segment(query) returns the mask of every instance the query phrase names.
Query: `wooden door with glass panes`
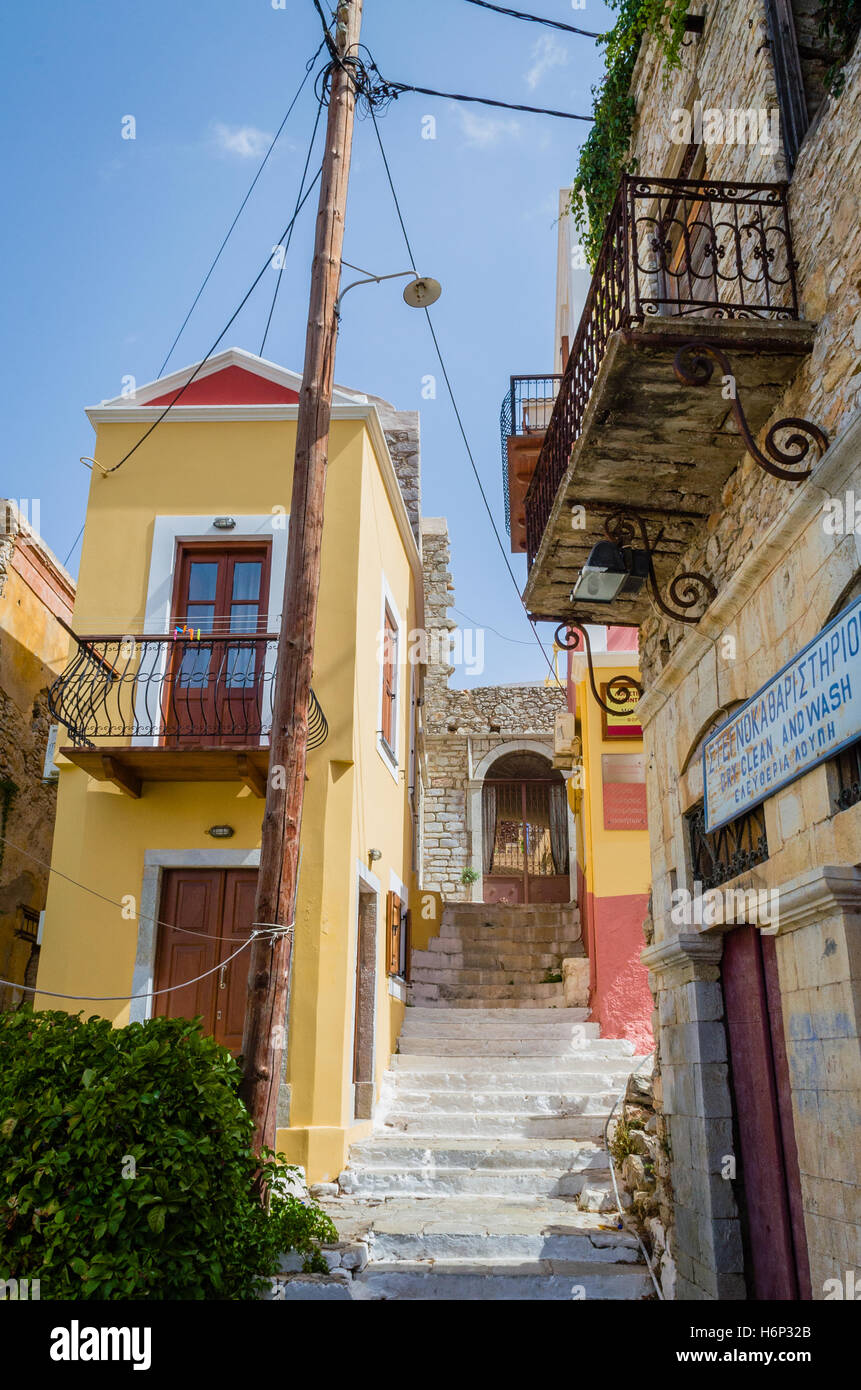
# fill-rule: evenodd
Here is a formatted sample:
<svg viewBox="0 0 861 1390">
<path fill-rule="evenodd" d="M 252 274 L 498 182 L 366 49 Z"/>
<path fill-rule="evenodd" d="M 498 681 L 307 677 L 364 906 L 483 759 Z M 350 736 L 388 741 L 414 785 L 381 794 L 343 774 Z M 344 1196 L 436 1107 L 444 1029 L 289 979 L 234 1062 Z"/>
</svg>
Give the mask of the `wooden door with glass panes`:
<svg viewBox="0 0 861 1390">
<path fill-rule="evenodd" d="M 253 639 L 267 631 L 270 555 L 269 544 L 248 541 L 227 547 L 207 543 L 179 544 L 170 633 L 173 645 L 164 696 L 164 725 L 169 746 L 188 744 L 241 745 L 260 737 L 266 642 Z"/>
</svg>

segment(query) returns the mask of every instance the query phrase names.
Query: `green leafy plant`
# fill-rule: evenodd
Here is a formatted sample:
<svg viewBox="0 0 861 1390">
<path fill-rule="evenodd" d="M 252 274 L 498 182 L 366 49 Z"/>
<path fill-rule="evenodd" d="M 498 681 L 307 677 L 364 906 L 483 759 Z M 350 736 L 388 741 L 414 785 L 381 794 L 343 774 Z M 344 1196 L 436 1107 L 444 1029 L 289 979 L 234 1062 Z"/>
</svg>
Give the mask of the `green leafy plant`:
<svg viewBox="0 0 861 1390">
<path fill-rule="evenodd" d="M 815 15 L 818 22 L 818 34 L 829 46 L 830 65 L 825 74 L 824 83 L 827 92 L 838 98 L 845 85 L 844 66 L 851 55 L 861 29 L 861 0 L 824 0 Z"/>
<path fill-rule="evenodd" d="M 157 1018 L 116 1030 L 106 1019 L 27 1011 L 0 1015 L 0 1278 L 40 1279 L 42 1299 L 249 1299 L 259 1295 L 287 1249 L 301 1252 L 307 1269 L 323 1268 L 318 1245 L 338 1238 L 326 1213 L 289 1191 L 294 1171 L 269 1150 L 257 1161 L 251 1147 L 253 1124 L 238 1095 L 239 1067 L 227 1050 L 202 1033 L 199 1020 Z M 251 1182 L 258 1171 L 265 1204 L 255 1196 Z"/>
<path fill-rule="evenodd" d="M 466 866 L 461 870 L 460 880 L 463 886 L 470 886 L 476 882 L 480 876 L 479 872 L 472 866 Z"/>
<path fill-rule="evenodd" d="M 571 209 L 589 264 L 595 266 L 622 172 L 635 172 L 636 162 L 629 158 L 630 139 L 636 106 L 630 91 L 631 80 L 643 37 L 647 31 L 658 38 L 662 49 L 665 77 L 680 67 L 685 17 L 689 10 L 688 0 L 608 0 L 618 12 L 617 22 L 601 41 L 605 49 L 605 77 L 601 86 L 592 89 L 594 121 L 592 128 L 582 147 L 572 190 Z"/>
<path fill-rule="evenodd" d="M 563 980 L 563 974 L 561 970 L 557 969 L 547 968 L 545 971 L 542 983 L 561 983 Z"/>
</svg>

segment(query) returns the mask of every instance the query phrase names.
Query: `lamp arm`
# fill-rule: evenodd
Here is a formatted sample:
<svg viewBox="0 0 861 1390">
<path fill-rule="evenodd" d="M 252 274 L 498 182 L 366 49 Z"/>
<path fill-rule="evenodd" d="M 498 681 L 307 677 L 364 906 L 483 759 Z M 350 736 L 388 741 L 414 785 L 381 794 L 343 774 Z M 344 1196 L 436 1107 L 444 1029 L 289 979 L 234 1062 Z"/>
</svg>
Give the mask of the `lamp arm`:
<svg viewBox="0 0 861 1390">
<path fill-rule="evenodd" d="M 335 302 L 334 308 L 336 316 L 340 316 L 340 310 L 342 301 L 344 297 L 351 289 L 363 284 L 374 283 L 378 283 L 393 278 L 401 278 L 405 276 L 414 276 L 415 272 L 411 269 L 403 272 L 399 272 L 378 276 L 370 275 L 350 283 L 339 294 Z"/>
<path fill-rule="evenodd" d="M 643 688 L 633 677 L 622 675 L 613 676 L 607 683 L 607 697 L 613 703 L 608 705 L 598 692 L 595 680 L 591 644 L 585 624 L 572 617 L 559 625 L 554 636 L 555 643 L 562 649 L 575 652 L 585 649 L 590 686 L 593 696 L 600 707 L 609 715 L 617 715 L 624 712 L 624 708 L 635 696 L 639 699 L 643 692 Z M 572 634 L 577 634 L 577 639 L 573 644 L 568 640 Z M 563 629 L 567 629 L 564 642 L 561 636 Z"/>
</svg>

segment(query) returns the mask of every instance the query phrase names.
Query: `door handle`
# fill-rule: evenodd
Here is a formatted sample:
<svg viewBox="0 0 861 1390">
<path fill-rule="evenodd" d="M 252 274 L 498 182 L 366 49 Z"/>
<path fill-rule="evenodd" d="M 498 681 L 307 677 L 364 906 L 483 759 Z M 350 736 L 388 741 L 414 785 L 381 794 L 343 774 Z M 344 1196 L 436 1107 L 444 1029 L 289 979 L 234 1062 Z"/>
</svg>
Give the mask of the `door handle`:
<svg viewBox="0 0 861 1390">
<path fill-rule="evenodd" d="M 219 989 L 226 989 L 226 966 L 222 966 L 219 973 Z"/>
</svg>

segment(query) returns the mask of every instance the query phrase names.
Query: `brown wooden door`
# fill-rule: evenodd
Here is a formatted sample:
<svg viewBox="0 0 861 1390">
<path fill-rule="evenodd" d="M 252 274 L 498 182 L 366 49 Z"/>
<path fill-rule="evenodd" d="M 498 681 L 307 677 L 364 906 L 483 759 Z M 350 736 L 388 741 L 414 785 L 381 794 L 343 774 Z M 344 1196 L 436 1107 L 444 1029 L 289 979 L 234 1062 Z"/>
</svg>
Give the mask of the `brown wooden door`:
<svg viewBox="0 0 861 1390">
<path fill-rule="evenodd" d="M 170 632 L 175 644 L 165 691 L 164 720 L 168 743 L 247 744 L 247 729 L 260 728 L 262 680 L 265 644 L 242 639 L 267 630 L 270 546 L 252 542 L 226 547 L 210 543 L 181 544 L 178 556 Z"/>
<path fill-rule="evenodd" d="M 155 1013 L 168 1017 L 202 1017 L 204 1030 L 237 1055 L 241 1046 L 248 979 L 248 951 L 243 952 L 221 970 L 214 970 L 220 961 L 227 959 L 250 934 L 252 928 L 257 877 L 257 870 L 172 869 L 164 872 L 159 920 L 155 975 L 155 990 L 171 988 L 172 993 L 155 997 Z M 181 983 L 213 970 L 205 979 L 182 989 Z"/>
<path fill-rule="evenodd" d="M 764 935 L 754 926 L 743 925 L 725 935 L 722 974 L 731 1067 L 731 1079 L 740 1162 L 737 1168 L 746 1250 L 746 1263 L 750 1296 L 757 1300 L 794 1300 L 811 1298 L 810 1279 L 801 1198 L 800 1177 L 795 1140 L 774 937 Z"/>
</svg>

